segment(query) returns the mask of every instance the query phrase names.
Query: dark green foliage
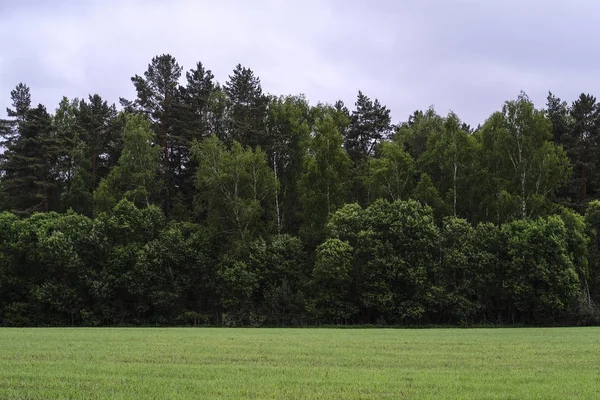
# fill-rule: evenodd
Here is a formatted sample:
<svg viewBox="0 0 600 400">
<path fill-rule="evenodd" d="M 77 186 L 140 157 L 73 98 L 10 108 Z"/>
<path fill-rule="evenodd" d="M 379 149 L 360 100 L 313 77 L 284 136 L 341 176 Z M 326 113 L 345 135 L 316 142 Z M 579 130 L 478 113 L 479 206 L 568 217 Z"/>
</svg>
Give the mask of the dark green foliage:
<svg viewBox="0 0 600 400">
<path fill-rule="evenodd" d="M 149 122 L 143 115 L 128 115 L 123 136 L 123 150 L 118 163 L 100 183 L 93 196 L 94 213 L 108 212 L 123 198 L 127 198 L 139 206 L 149 206 L 158 191 L 157 185 L 159 153 L 158 148 L 151 145 L 152 133 Z"/>
<path fill-rule="evenodd" d="M 598 175 L 598 164 L 600 160 L 598 155 L 600 135 L 600 107 L 595 97 L 588 94 L 581 94 L 579 98 L 573 103 L 569 110 L 570 116 L 568 129 L 560 136 L 560 142 L 564 147 L 571 162 L 572 171 L 566 196 L 572 203 L 578 204 L 578 210 L 582 210 L 581 206 L 592 198 L 596 196 L 600 182 L 600 175 Z"/>
<path fill-rule="evenodd" d="M 562 320 L 566 312 L 574 305 L 578 295 L 579 285 L 579 280 L 572 256 L 568 253 L 567 242 L 567 232 L 563 221 L 557 216 L 552 216 L 547 219 L 540 219 L 533 221 L 515 221 L 502 227 L 506 240 L 507 260 L 503 287 L 508 297 L 508 313 L 510 318 L 526 322 L 539 323 L 545 321 L 556 322 Z"/>
<path fill-rule="evenodd" d="M 224 87 L 224 92 L 228 97 L 229 101 L 228 120 L 228 126 L 226 136 L 222 139 L 229 143 L 236 141 L 240 143 L 244 146 L 254 147 L 259 146 L 263 148 L 267 147 L 269 139 L 266 135 L 265 122 L 267 113 L 268 97 L 263 94 L 259 77 L 255 76 L 253 71 L 238 64 Z"/>
<path fill-rule="evenodd" d="M 123 114 L 119 115 L 114 104 L 110 105 L 98 95 L 90 95 L 88 101 L 81 100 L 78 108 L 77 123 L 77 130 L 71 156 L 74 164 L 74 174 L 71 185 L 66 192 L 64 202 L 64 208 L 71 208 L 86 215 L 92 215 L 92 194 L 102 179 L 107 176 L 112 168 L 116 166 L 122 150 L 123 131 L 126 119 Z"/>
<path fill-rule="evenodd" d="M 1 137 L 0 146 L 6 147 L 10 146 L 15 138 L 18 137 L 19 131 L 31 106 L 31 99 L 30 90 L 28 86 L 20 82 L 11 92 L 12 108 L 7 108 L 6 110 L 7 114 L 10 119 L 6 120 L 0 120 L 0 135 Z"/>
<path fill-rule="evenodd" d="M 234 142 L 230 150 L 213 134 L 201 143 L 197 143 L 192 150 L 199 165 L 197 170 L 196 185 L 198 192 L 196 207 L 196 214 L 200 217 L 204 217 L 206 221 L 218 234 L 243 240 L 253 239 L 257 234 L 272 230 L 271 224 L 273 220 L 270 210 L 273 205 L 277 189 L 277 183 L 273 171 L 268 167 L 265 155 L 260 149 L 244 148 L 239 142 Z"/>
<path fill-rule="evenodd" d="M 373 154 L 377 144 L 386 139 L 390 133 L 391 129 L 391 123 L 390 112 L 386 107 L 381 105 L 377 99 L 373 101 L 359 91 L 355 105 L 357 109 L 351 113 L 349 128 L 344 132 L 344 146 L 354 163 L 359 164 L 365 161 L 369 156 Z"/>
<path fill-rule="evenodd" d="M 400 143 L 394 142 L 383 142 L 378 149 L 379 157 L 370 159 L 368 165 L 367 185 L 371 194 L 375 198 L 384 198 L 393 201 L 408 198 L 411 191 L 415 184 L 416 167 L 413 160 Z"/>
<path fill-rule="evenodd" d="M 3 156 L 2 165 L 3 174 L 1 183 L 6 203 L 3 208 L 14 212 L 27 214 L 37 211 L 47 211 L 56 210 L 58 205 L 58 182 L 59 178 L 56 166 L 58 162 L 60 151 L 60 141 L 53 126 L 51 117 L 42 104 L 37 107 L 28 110 L 17 127 L 18 131 L 8 144 Z"/>
<path fill-rule="evenodd" d="M 143 77 L 136 75 L 131 78 L 137 93 L 137 99 L 132 103 L 123 102 L 131 107 L 133 111 L 141 112 L 150 118 L 154 132 L 154 144 L 161 147 L 161 157 L 162 161 L 161 176 L 163 199 L 163 208 L 166 214 L 170 215 L 172 207 L 172 202 L 177 193 L 177 182 L 176 175 L 181 169 L 182 156 L 177 152 L 179 145 L 183 140 L 180 135 L 186 131 L 182 129 L 176 130 L 178 119 L 182 113 L 182 95 L 179 89 L 179 80 L 182 70 L 174 57 L 168 54 L 163 54 L 152 59 Z"/>
<path fill-rule="evenodd" d="M 351 295 L 353 260 L 353 249 L 347 242 L 336 239 L 328 239 L 317 248 L 316 257 L 313 273 L 313 284 L 315 292 L 314 308 L 313 313 L 320 322 L 331 321 L 338 323 L 347 323 L 356 314 L 357 310 Z"/>
<path fill-rule="evenodd" d="M 275 198 L 275 210 L 277 221 L 277 233 L 287 232 L 296 234 L 299 230 L 301 219 L 301 206 L 298 185 L 298 181 L 303 172 L 304 162 L 309 144 L 310 126 L 310 107 L 304 97 L 289 96 L 284 98 L 273 98 L 269 104 L 267 124 L 267 135 L 271 139 L 265 150 L 271 166 L 280 185 Z"/>
<path fill-rule="evenodd" d="M 323 238 L 323 229 L 331 213 L 343 204 L 347 195 L 347 180 L 350 162 L 349 158 L 342 148 L 342 137 L 338 131 L 333 117 L 330 113 L 326 113 L 315 122 L 314 132 L 309 145 L 308 156 L 305 161 L 304 174 L 300 177 L 299 184 L 300 197 L 304 212 L 304 223 L 301 233 L 308 243 L 315 244 Z"/>
<path fill-rule="evenodd" d="M 433 108 L 413 113 L 406 122 L 393 126 L 388 108 L 359 92 L 352 112 L 341 102 L 311 105 L 303 95 L 275 96 L 264 93 L 254 71 L 238 65 L 223 86 L 200 61 L 182 77 L 183 69 L 170 54 L 153 57 L 144 75 L 131 78 L 137 93 L 135 101 L 121 100 L 122 112 L 96 94 L 84 100 L 62 98 L 53 116 L 42 105 L 32 108 L 29 88 L 21 83 L 10 93 L 12 102 L 0 130 L 0 326 L 196 325 L 281 326 L 316 324 L 454 324 L 510 324 L 555 325 L 600 323 L 600 172 L 598 144 L 600 109 L 594 96 L 583 94 L 570 106 L 550 93 L 546 110 L 537 109 L 524 92 L 473 130 L 453 112 L 441 117 Z"/>
<path fill-rule="evenodd" d="M 438 230 L 434 224 L 431 210 L 414 201 L 398 201 L 391 203 L 379 199 L 365 210 L 356 205 L 347 205 L 331 217 L 329 229 L 336 240 L 342 240 L 349 244 L 352 258 L 352 283 L 354 303 L 360 313 L 357 317 L 363 322 L 414 323 L 421 322 L 426 313 L 427 298 L 431 289 L 428 278 L 436 261 Z"/>
</svg>

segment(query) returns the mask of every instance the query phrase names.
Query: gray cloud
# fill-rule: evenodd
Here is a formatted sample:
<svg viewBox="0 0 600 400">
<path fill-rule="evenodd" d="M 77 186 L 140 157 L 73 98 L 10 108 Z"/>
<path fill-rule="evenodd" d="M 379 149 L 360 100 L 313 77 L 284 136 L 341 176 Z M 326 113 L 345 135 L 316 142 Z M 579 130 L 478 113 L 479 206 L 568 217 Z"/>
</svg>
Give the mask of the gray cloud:
<svg viewBox="0 0 600 400">
<path fill-rule="evenodd" d="M 572 100 L 581 92 L 600 93 L 600 85 L 595 78 L 595 68 L 599 63 L 600 3 L 584 0 L 571 1 L 513 0 L 498 2 L 467 0 L 382 1 L 336 0 L 229 0 L 217 1 L 175 0 L 94 0 L 88 1 L 0 0 L 0 36 L 6 39 L 0 57 L 0 116 L 9 102 L 9 92 L 21 80 L 31 86 L 34 102 L 41 102 L 53 110 L 62 96 L 83 97 L 96 92 L 113 102 L 120 96 L 131 98 L 135 95 L 129 77 L 143 73 L 151 57 L 170 52 L 187 70 L 201 60 L 223 84 L 237 62 L 250 67 L 261 77 L 265 91 L 276 94 L 306 94 L 311 102 L 343 100 L 351 107 L 359 89 L 390 107 L 396 120 L 404 120 L 412 111 L 434 105 L 442 115 L 452 109 L 470 124 L 477 124 L 500 107 L 504 100 L 515 98 L 522 89 L 542 108 L 549 89 L 566 100 Z"/>
</svg>

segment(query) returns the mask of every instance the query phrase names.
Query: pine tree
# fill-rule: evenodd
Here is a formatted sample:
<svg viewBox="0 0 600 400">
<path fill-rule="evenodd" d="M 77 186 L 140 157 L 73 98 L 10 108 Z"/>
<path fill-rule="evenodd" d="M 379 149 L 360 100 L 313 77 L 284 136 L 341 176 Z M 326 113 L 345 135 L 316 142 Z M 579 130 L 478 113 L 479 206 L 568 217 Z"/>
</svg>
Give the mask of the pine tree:
<svg viewBox="0 0 600 400">
<path fill-rule="evenodd" d="M 194 175 L 197 165 L 191 157 L 191 151 L 192 141 L 201 140 L 211 135 L 211 101 L 215 88 L 214 77 L 211 71 L 205 69 L 202 63 L 198 62 L 195 69 L 191 69 L 186 74 L 187 85 L 179 88 L 181 100 L 178 118 L 174 121 L 174 130 L 176 134 L 172 136 L 172 147 L 171 161 L 174 169 L 173 173 L 174 185 L 177 189 L 178 194 L 174 201 L 173 207 L 177 209 L 177 214 L 172 217 L 180 219 L 191 212 L 194 195 Z"/>
<path fill-rule="evenodd" d="M 564 137 L 571 129 L 571 121 L 569 113 L 569 107 L 566 102 L 557 97 L 550 92 L 547 98 L 547 114 L 551 122 L 552 122 L 553 142 L 557 144 L 563 144 Z"/>
<path fill-rule="evenodd" d="M 136 75 L 131 78 L 137 93 L 137 99 L 132 103 L 122 100 L 122 104 L 127 107 L 132 108 L 148 116 L 152 122 L 155 136 L 154 142 L 162 147 L 162 176 L 164 197 L 163 209 L 166 215 L 170 215 L 173 199 L 177 194 L 175 175 L 180 166 L 178 165 L 179 157 L 173 157 L 175 144 L 181 140 L 178 136 L 182 132 L 176 132 L 177 121 L 181 114 L 182 106 L 181 93 L 178 83 L 183 69 L 172 55 L 164 54 L 153 58 L 143 77 Z"/>
<path fill-rule="evenodd" d="M 17 132 L 7 145 L 2 165 L 3 176 L 2 181 L 2 190 L 6 199 L 6 203 L 3 208 L 26 214 L 37 211 L 46 212 L 57 208 L 57 189 L 59 177 L 57 170 L 58 157 L 60 153 L 60 141 L 53 128 L 52 119 L 44 106 L 38 104 L 38 107 L 28 110 L 24 116 L 20 116 L 20 126 Z"/>
<path fill-rule="evenodd" d="M 573 166 L 573 175 L 574 185 L 577 190 L 577 197 L 579 201 L 583 203 L 589 200 L 590 195 L 597 189 L 592 184 L 598 182 L 598 174 L 597 170 L 598 162 L 598 148 L 600 137 L 600 105 L 596 102 L 596 98 L 591 95 L 582 93 L 578 99 L 574 102 L 571 108 L 570 113 L 573 125 L 571 130 L 563 135 L 562 141 Z"/>
<path fill-rule="evenodd" d="M 110 169 L 117 164 L 120 155 L 122 143 L 122 131 L 124 127 L 124 118 L 119 118 L 115 104 L 110 105 L 97 94 L 89 96 L 88 101 L 81 100 L 79 107 L 79 111 L 77 125 L 80 130 L 81 139 L 85 144 L 85 155 L 89 163 L 88 167 L 91 181 L 89 182 L 90 192 L 96 188 L 100 180 L 108 174 Z"/>
<path fill-rule="evenodd" d="M 263 94 L 260 79 L 254 75 L 253 71 L 238 64 L 223 89 L 229 98 L 229 117 L 226 142 L 230 143 L 234 141 L 238 141 L 244 146 L 254 147 L 259 146 L 263 148 L 268 146 L 268 139 L 266 133 L 265 125 L 267 112 L 268 97 Z"/>
<path fill-rule="evenodd" d="M 389 136 L 391 129 L 391 124 L 390 111 L 386 107 L 381 105 L 377 99 L 373 101 L 359 90 L 356 103 L 356 110 L 351 113 L 350 125 L 344 136 L 344 147 L 355 164 L 361 164 L 367 160 L 372 154 L 378 143 Z"/>
<path fill-rule="evenodd" d="M 58 157 L 58 161 L 57 170 L 61 184 L 61 209 L 65 210 L 72 206 L 74 202 L 69 199 L 73 196 L 74 183 L 77 167 L 77 160 L 82 144 L 78 127 L 77 122 L 79 111 L 79 99 L 70 100 L 64 96 L 54 114 L 53 125 L 58 139 L 60 143 L 60 151 Z"/>
<path fill-rule="evenodd" d="M 30 90 L 28 86 L 20 82 L 11 92 L 12 108 L 7 108 L 6 112 L 10 119 L 4 120 L 0 120 L 0 146 L 4 147 L 8 147 L 18 134 L 19 130 L 23 124 L 28 111 L 30 110 L 31 102 Z"/>
</svg>

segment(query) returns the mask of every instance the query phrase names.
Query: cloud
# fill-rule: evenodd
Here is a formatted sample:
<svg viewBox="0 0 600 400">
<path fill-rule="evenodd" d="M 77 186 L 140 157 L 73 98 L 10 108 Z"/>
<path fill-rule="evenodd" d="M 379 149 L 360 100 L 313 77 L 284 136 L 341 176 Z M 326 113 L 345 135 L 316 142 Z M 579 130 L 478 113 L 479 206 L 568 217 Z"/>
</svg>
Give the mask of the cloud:
<svg viewBox="0 0 600 400">
<path fill-rule="evenodd" d="M 88 1 L 0 0 L 0 36 L 7 39 L 0 55 L 0 113 L 8 106 L 10 90 L 20 81 L 30 84 L 34 102 L 41 102 L 53 110 L 62 96 L 83 97 L 95 92 L 114 103 L 121 97 L 133 98 L 135 94 L 129 77 L 142 74 L 154 55 L 171 53 L 187 71 L 200 60 L 223 84 L 237 63 L 252 68 L 262 81 L 264 90 L 274 94 L 306 94 L 311 102 L 343 100 L 352 108 L 358 89 L 387 105 L 396 120 L 404 120 L 412 111 L 434 105 L 441 114 L 453 110 L 469 123 L 477 124 L 523 89 L 542 108 L 548 89 L 567 100 L 573 100 L 580 91 L 598 93 L 600 84 L 592 77 L 600 60 L 596 39 L 600 30 L 595 20 L 600 10 L 600 3 L 581 0 L 569 2 L 540 0 L 492 2 L 469 0 L 408 2 L 343 0 L 224 0 L 220 1 L 168 0 L 92 0 Z"/>
</svg>

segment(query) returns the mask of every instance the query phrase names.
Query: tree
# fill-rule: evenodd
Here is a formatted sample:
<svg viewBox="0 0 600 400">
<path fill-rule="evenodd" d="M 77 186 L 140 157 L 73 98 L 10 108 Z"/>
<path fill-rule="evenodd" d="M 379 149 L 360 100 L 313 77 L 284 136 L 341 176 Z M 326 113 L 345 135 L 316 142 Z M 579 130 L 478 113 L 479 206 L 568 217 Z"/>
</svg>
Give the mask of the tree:
<svg viewBox="0 0 600 400">
<path fill-rule="evenodd" d="M 426 152 L 429 139 L 430 136 L 439 134 L 442 130 L 443 118 L 436 113 L 433 106 L 426 111 L 416 111 L 409 117 L 408 121 L 399 125 L 394 135 L 394 140 L 404 144 L 405 148 L 418 164 L 422 154 Z"/>
<path fill-rule="evenodd" d="M 370 191 L 376 197 L 382 197 L 391 201 L 400 200 L 407 198 L 411 191 L 415 183 L 415 179 L 416 170 L 414 162 L 408 153 L 404 150 L 402 145 L 396 142 L 382 142 L 378 148 L 379 157 L 370 159 L 368 165 L 368 184 Z"/>
<path fill-rule="evenodd" d="M 28 112 L 31 107 L 31 97 L 29 87 L 23 83 L 19 83 L 11 92 L 12 108 L 7 108 L 6 110 L 8 117 L 13 119 L 7 120 L 0 120 L 0 135 L 2 139 L 0 142 L 0 146 L 7 147 L 11 145 L 13 140 L 18 136 L 20 128 L 24 122 Z"/>
<path fill-rule="evenodd" d="M 433 277 L 433 292 L 431 310 L 440 323 L 456 322 L 464 324 L 473 321 L 482 308 L 480 301 L 477 297 L 477 277 L 481 271 L 477 270 L 478 261 L 481 261 L 480 250 L 477 246 L 476 236 L 477 230 L 464 219 L 452 217 L 444 219 L 440 236 L 440 262 L 435 265 Z"/>
<path fill-rule="evenodd" d="M 567 208 L 562 208 L 559 216 L 563 221 L 567 233 L 566 238 L 567 252 L 572 260 L 581 285 L 580 292 L 581 293 L 579 307 L 588 310 L 593 305 L 590 288 L 590 281 L 592 277 L 590 266 L 589 252 L 591 239 L 588 235 L 586 220 L 583 216 Z"/>
<path fill-rule="evenodd" d="M 301 200 L 304 212 L 303 236 L 314 243 L 319 241 L 323 233 L 323 229 L 330 214 L 343 204 L 346 197 L 346 182 L 350 161 L 342 146 L 342 138 L 335 126 L 333 118 L 328 114 L 317 120 L 309 147 L 309 154 L 306 160 L 304 173 L 299 182 Z"/>
<path fill-rule="evenodd" d="M 138 267 L 147 245 L 153 243 L 164 229 L 166 224 L 165 217 L 159 208 L 153 205 L 146 207 L 140 208 L 127 199 L 123 198 L 110 210 L 101 214 L 95 219 L 100 236 L 105 238 L 103 260 L 97 273 L 89 278 L 95 305 L 95 315 L 103 325 L 113 325 L 127 321 L 138 324 L 148 324 L 148 303 L 142 296 L 146 283 L 150 281 L 149 277 L 153 270 L 144 271 L 141 275 Z M 151 130 L 147 126 L 144 130 L 151 136 Z M 143 118 L 141 115 L 133 118 Z"/>
<path fill-rule="evenodd" d="M 269 146 L 265 149 L 269 162 L 280 185 L 275 198 L 275 207 L 278 233 L 286 232 L 297 233 L 299 228 L 301 215 L 300 214 L 301 204 L 298 189 L 298 181 L 302 173 L 304 160 L 307 150 L 310 135 L 309 106 L 305 98 L 301 96 L 287 96 L 289 97 L 273 98 L 269 104 L 267 124 L 267 136 L 271 138 Z"/>
<path fill-rule="evenodd" d="M 272 170 L 267 165 L 265 154 L 259 149 L 253 150 L 249 147 L 244 149 L 240 143 L 234 141 L 230 151 L 216 136 L 212 136 L 194 145 L 193 154 L 199 165 L 196 174 L 196 187 L 198 191 L 197 214 L 205 216 L 210 224 L 220 234 L 231 235 L 242 240 L 253 238 L 256 233 L 269 229 L 269 223 L 273 220 L 269 214 L 278 185 Z"/>
<path fill-rule="evenodd" d="M 153 58 L 143 77 L 136 75 L 131 78 L 137 93 L 137 99 L 130 105 L 149 117 L 152 122 L 155 135 L 154 142 L 162 147 L 162 178 L 164 194 L 163 210 L 168 217 L 172 207 L 172 199 L 177 191 L 175 176 L 180 167 L 173 158 L 179 161 L 174 149 L 174 142 L 178 142 L 181 132 L 174 132 L 175 123 L 181 112 L 181 96 L 178 83 L 183 70 L 172 55 L 164 54 Z M 121 100 L 124 105 L 128 104 L 126 100 Z"/>
<path fill-rule="evenodd" d="M 138 207 L 149 206 L 153 197 L 156 193 L 158 184 L 157 179 L 159 155 L 159 148 L 152 145 L 152 132 L 149 121 L 143 115 L 127 115 L 123 138 L 124 142 L 121 156 L 118 163 L 102 181 L 95 192 L 93 197 L 95 214 L 110 211 L 121 199 L 126 198 L 130 200 Z"/>
<path fill-rule="evenodd" d="M 191 211 L 194 194 L 194 178 L 197 165 L 191 157 L 191 151 L 192 143 L 196 140 L 201 140 L 209 136 L 211 132 L 211 103 L 215 89 L 214 77 L 211 71 L 206 69 L 201 62 L 197 62 L 195 69 L 186 72 L 186 86 L 179 86 L 181 102 L 177 111 L 177 117 L 173 122 L 173 133 L 170 147 L 171 155 L 171 162 L 173 169 L 173 184 L 177 189 L 177 194 L 173 201 L 173 218 L 183 219 Z"/>
<path fill-rule="evenodd" d="M 328 239 L 317 248 L 316 259 L 313 271 L 313 280 L 315 288 L 314 313 L 317 319 L 323 319 L 337 323 L 347 323 L 357 311 L 355 306 L 351 301 L 349 297 L 352 281 L 353 249 L 348 243 L 337 239 Z"/>
<path fill-rule="evenodd" d="M 356 204 L 346 205 L 332 215 L 328 227 L 330 237 L 348 244 L 352 250 L 353 280 L 349 296 L 359 305 L 363 322 L 371 323 L 381 320 L 389 323 L 420 322 L 427 314 L 432 282 L 428 278 L 435 270 L 437 249 L 439 245 L 439 233 L 430 208 L 422 205 L 413 200 L 389 202 L 381 199 L 376 201 L 364 210 Z"/>
<path fill-rule="evenodd" d="M 268 146 L 265 129 L 265 123 L 267 112 L 268 97 L 263 94 L 259 77 L 255 76 L 253 71 L 238 64 L 224 87 L 224 91 L 229 99 L 229 118 L 226 142 L 229 143 L 235 141 L 239 142 L 242 146 L 249 146 L 253 148 L 257 146 L 264 148 Z"/>
<path fill-rule="evenodd" d="M 61 191 L 61 209 L 68 209 L 73 203 L 72 198 L 81 199 L 81 195 L 74 192 L 78 189 L 75 183 L 78 161 L 81 161 L 81 155 L 83 144 L 80 138 L 80 133 L 77 125 L 77 121 L 79 112 L 79 99 L 70 100 L 65 97 L 63 97 L 54 115 L 53 122 L 60 148 L 57 167 L 59 179 L 62 186 Z"/>
<path fill-rule="evenodd" d="M 355 105 L 356 109 L 352 113 L 348 130 L 344 132 L 344 147 L 355 164 L 359 165 L 363 163 L 373 154 L 374 150 L 379 143 L 387 138 L 391 130 L 391 124 L 390 111 L 386 107 L 381 105 L 377 99 L 373 101 L 369 98 L 359 91 Z"/>
<path fill-rule="evenodd" d="M 267 321 L 271 320 L 279 325 L 293 324 L 297 325 L 302 322 L 306 313 L 307 301 L 307 295 L 310 289 L 309 283 L 310 277 L 310 259 L 304 249 L 303 244 L 299 238 L 288 235 L 273 235 L 266 241 L 258 241 L 258 249 L 265 251 L 256 251 L 261 257 L 257 257 L 262 267 L 259 271 L 259 285 L 262 291 L 262 297 L 261 301 L 265 309 L 265 314 L 270 315 Z"/>
<path fill-rule="evenodd" d="M 580 202 L 586 202 L 591 194 L 597 190 L 596 185 L 599 183 L 598 166 L 599 159 L 597 155 L 600 137 L 600 108 L 594 96 L 581 94 L 579 98 L 574 102 L 570 110 L 570 114 L 572 121 L 572 129 L 561 136 L 561 138 L 570 160 L 573 168 L 573 176 L 571 186 L 576 190 L 575 194 Z"/>
<path fill-rule="evenodd" d="M 472 181 L 471 170 L 473 163 L 474 146 L 473 138 L 468 132 L 461 128 L 462 124 L 457 115 L 451 112 L 443 121 L 439 130 L 434 130 L 428 138 L 426 151 L 418 159 L 422 169 L 428 172 L 438 191 L 446 196 L 446 201 L 452 205 L 452 214 L 457 217 L 461 204 L 464 208 L 459 211 L 466 211 L 469 201 L 468 188 Z"/>
<path fill-rule="evenodd" d="M 443 199 L 435 187 L 431 179 L 427 173 L 423 173 L 421 176 L 419 181 L 412 193 L 411 198 L 419 202 L 423 205 L 431 207 L 437 221 L 441 221 L 446 216 L 451 215 L 451 207 Z"/>
<path fill-rule="evenodd" d="M 572 123 L 570 115 L 570 110 L 568 104 L 549 92 L 547 99 L 547 110 L 546 110 L 548 117 L 552 123 L 552 139 L 555 144 L 563 144 L 563 136 L 570 132 Z"/>
<path fill-rule="evenodd" d="M 64 148 L 61 157 L 61 164 L 64 186 L 62 197 L 62 209 L 71 209 L 88 216 L 92 216 L 93 211 L 92 202 L 93 191 L 97 188 L 98 182 L 108 174 L 110 169 L 116 165 L 121 152 L 122 136 L 125 120 L 124 116 L 118 114 L 114 105 L 110 106 L 97 95 L 89 96 L 89 102 L 82 100 L 77 103 L 64 100 L 57 111 L 55 121 L 60 139 Z"/>
<path fill-rule="evenodd" d="M 491 152 L 500 155 L 499 159 L 500 165 L 496 172 L 505 175 L 505 188 L 511 194 L 519 197 L 521 208 L 521 216 L 524 218 L 530 215 L 534 207 L 563 185 L 569 173 L 569 165 L 564 151 L 550 142 L 551 136 L 551 123 L 543 112 L 535 109 L 533 104 L 523 92 L 516 101 L 507 101 L 504 105 L 502 111 L 494 114 L 488 119 L 482 130 L 484 146 L 492 146 Z"/>
<path fill-rule="evenodd" d="M 260 237 L 250 242 L 237 242 L 224 256 L 219 273 L 220 277 L 224 279 L 224 287 L 220 290 L 228 324 L 237 325 L 262 323 L 284 325 L 291 323 L 300 324 L 306 311 L 306 294 L 309 288 L 310 269 L 311 265 L 299 239 L 288 235 L 273 235 L 264 238 Z"/>
<path fill-rule="evenodd" d="M 15 137 L 11 139 L 3 156 L 2 171 L 3 169 L 2 190 L 7 197 L 5 208 L 26 214 L 36 211 L 48 211 L 56 209 L 58 193 L 58 176 L 56 168 L 60 150 L 60 143 L 52 124 L 52 118 L 41 104 L 37 107 L 28 110 Z"/>
<path fill-rule="evenodd" d="M 117 164 L 122 148 L 122 132 L 124 128 L 125 118 L 118 114 L 115 105 L 110 105 L 98 95 L 89 95 L 88 101 L 82 100 L 79 105 L 78 126 L 80 130 L 81 140 L 85 143 L 83 151 L 87 161 L 81 160 L 81 166 L 89 176 L 86 186 L 91 193 L 96 188 L 100 180 L 106 176 L 111 168 Z"/>
<path fill-rule="evenodd" d="M 579 293 L 579 279 L 573 263 L 567 248 L 567 233 L 563 221 L 557 216 L 551 216 L 546 219 L 539 219 L 532 221 L 522 220 L 514 221 L 503 226 L 502 231 L 506 238 L 507 261 L 504 288 L 509 296 L 509 315 L 522 321 L 533 323 L 546 323 L 560 320 L 572 306 L 578 297 Z"/>
<path fill-rule="evenodd" d="M 186 72 L 186 86 L 181 88 L 183 105 L 186 114 L 184 118 L 185 122 L 186 136 L 188 142 L 207 137 L 210 132 L 210 122 L 209 124 L 210 113 L 211 97 L 215 90 L 214 76 L 211 71 L 206 69 L 202 63 L 198 62 L 195 69 Z"/>
<path fill-rule="evenodd" d="M 588 205 L 584 216 L 586 227 L 586 233 L 589 238 L 588 253 L 589 267 L 589 282 L 591 297 L 597 304 L 600 300 L 600 200 L 592 200 Z"/>
</svg>

